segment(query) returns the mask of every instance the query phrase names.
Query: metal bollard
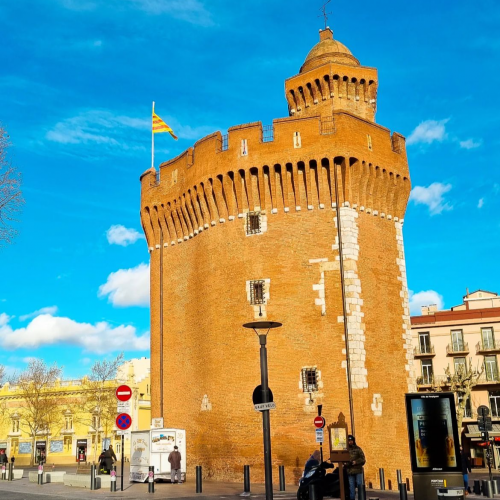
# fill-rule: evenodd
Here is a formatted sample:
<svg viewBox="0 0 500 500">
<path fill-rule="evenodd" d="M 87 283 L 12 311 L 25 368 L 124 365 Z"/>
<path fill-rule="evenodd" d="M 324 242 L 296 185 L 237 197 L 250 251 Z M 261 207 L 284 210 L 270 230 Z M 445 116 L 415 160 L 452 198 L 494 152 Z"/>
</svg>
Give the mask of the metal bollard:
<svg viewBox="0 0 500 500">
<path fill-rule="evenodd" d="M 384 491 L 385 489 L 385 477 L 384 470 L 383 468 L 379 468 L 380 487 L 380 490 Z"/>
<path fill-rule="evenodd" d="M 482 494 L 488 498 L 493 498 L 493 488 L 492 481 L 486 480 L 488 481 L 484 481 L 484 485 L 485 487 Z"/>
<path fill-rule="evenodd" d="M 39 463 L 38 468 L 38 485 L 43 485 L 43 464 L 41 463 Z"/>
<path fill-rule="evenodd" d="M 402 473 L 400 469 L 397 469 L 396 474 L 397 472 L 397 483 L 398 485 L 402 483 L 403 482 L 402 479 Z"/>
<path fill-rule="evenodd" d="M 321 496 L 319 490 L 319 485 L 316 483 L 311 483 L 313 484 L 309 484 L 309 500 L 321 500 Z"/>
<path fill-rule="evenodd" d="M 91 464 L 90 477 L 91 481 L 90 488 L 91 490 L 95 490 L 96 482 L 95 478 L 96 472 L 96 466 L 93 464 Z"/>
<path fill-rule="evenodd" d="M 5 464 L 2 464 L 1 471 L 2 476 L 1 478 L 2 480 L 6 480 L 6 469 Z"/>
<path fill-rule="evenodd" d="M 13 481 L 13 474 L 14 464 L 11 462 L 8 467 L 8 481 Z"/>
<path fill-rule="evenodd" d="M 363 482 L 358 488 L 358 500 L 366 500 L 366 490 L 365 485 Z"/>
<path fill-rule="evenodd" d="M 474 484 L 473 489 L 474 494 L 479 495 L 481 494 L 481 485 L 480 480 L 474 480 Z"/>
<path fill-rule="evenodd" d="M 493 494 L 498 494 L 499 490 L 498 487 L 498 481 L 495 479 L 492 480 Z"/>
<path fill-rule="evenodd" d="M 244 465 L 244 493 L 250 493 L 250 466 L 248 465 Z"/>
<path fill-rule="evenodd" d="M 155 492 L 154 479 L 154 466 L 149 466 L 148 479 L 148 493 L 153 493 Z"/>
<path fill-rule="evenodd" d="M 202 493 L 202 466 L 196 466 L 196 493 Z"/>
<path fill-rule="evenodd" d="M 116 467 L 117 466 L 113 465 L 110 472 L 110 491 L 112 492 L 116 492 Z"/>
<path fill-rule="evenodd" d="M 285 475 L 284 466 L 279 466 L 279 477 L 280 491 L 285 491 Z"/>
<path fill-rule="evenodd" d="M 399 486 L 400 500 L 408 500 L 407 492 L 405 483 L 400 483 Z"/>
</svg>

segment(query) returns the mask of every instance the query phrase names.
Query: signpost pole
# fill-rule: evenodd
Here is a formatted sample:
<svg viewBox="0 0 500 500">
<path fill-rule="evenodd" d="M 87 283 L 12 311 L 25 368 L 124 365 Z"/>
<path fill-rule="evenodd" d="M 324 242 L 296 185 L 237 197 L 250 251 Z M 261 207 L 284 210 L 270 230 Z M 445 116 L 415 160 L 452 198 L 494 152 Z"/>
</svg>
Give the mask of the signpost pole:
<svg viewBox="0 0 500 500">
<path fill-rule="evenodd" d="M 320 450 L 321 464 L 324 460 L 323 459 L 323 446 L 322 448 L 323 442 L 320 442 Z M 322 405 L 317 405 L 318 416 L 321 416 L 322 410 Z"/>
<path fill-rule="evenodd" d="M 121 491 L 123 491 L 124 470 L 124 436 L 122 433 L 121 440 Z"/>
<path fill-rule="evenodd" d="M 265 476 L 265 482 L 266 500 L 273 500 L 272 473 L 271 450 L 270 427 L 270 416 L 269 409 L 262 410 L 263 422 L 264 454 Z M 268 378 L 267 353 L 266 343 L 267 339 L 267 335 L 259 335 L 260 345 L 261 383 L 262 389 L 262 398 L 264 403 L 269 403 Z"/>
</svg>

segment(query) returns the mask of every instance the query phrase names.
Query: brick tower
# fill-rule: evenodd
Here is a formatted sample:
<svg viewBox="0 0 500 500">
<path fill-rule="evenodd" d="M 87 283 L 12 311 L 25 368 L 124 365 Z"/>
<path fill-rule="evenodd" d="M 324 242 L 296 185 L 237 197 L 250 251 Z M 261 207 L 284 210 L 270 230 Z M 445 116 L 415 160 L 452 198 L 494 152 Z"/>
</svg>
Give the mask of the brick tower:
<svg viewBox="0 0 500 500">
<path fill-rule="evenodd" d="M 410 186 L 404 138 L 375 123 L 377 70 L 362 65 L 328 28 L 320 31 L 320 41 L 309 53 L 298 74 L 285 82 L 289 117 L 274 120 L 271 128 L 257 122 L 231 127 L 226 137 L 217 132 L 204 138 L 176 158 L 160 164 L 159 173 L 150 168 L 141 177 L 141 218 L 149 249 L 151 272 L 151 341 L 152 417 L 164 416 L 165 426 L 183 428 L 187 431 L 188 474 L 199 463 L 208 477 L 241 480 L 243 464 L 252 465 L 252 480 L 263 480 L 262 416 L 253 410 L 251 394 L 260 381 L 258 339 L 241 325 L 260 318 L 281 321 L 284 326 L 268 335 L 269 381 L 278 410 L 271 412 L 273 466 L 285 465 L 288 479 L 299 476 L 310 453 L 316 448 L 313 421 L 320 403 L 328 424 L 342 411 L 351 423 L 351 407 L 357 441 L 367 454 L 366 479 L 375 483 L 379 466 L 385 468 L 387 478 L 395 484 L 396 469 L 403 469 L 404 477 L 410 477 L 403 394 L 413 389 L 413 367 L 402 227 Z"/>
</svg>

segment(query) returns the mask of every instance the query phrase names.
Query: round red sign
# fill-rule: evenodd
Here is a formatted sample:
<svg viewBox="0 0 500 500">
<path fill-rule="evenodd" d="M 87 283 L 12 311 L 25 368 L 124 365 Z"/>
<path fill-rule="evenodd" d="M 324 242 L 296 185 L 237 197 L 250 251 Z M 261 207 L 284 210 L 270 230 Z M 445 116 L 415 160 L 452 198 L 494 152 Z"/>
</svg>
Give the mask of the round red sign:
<svg viewBox="0 0 500 500">
<path fill-rule="evenodd" d="M 125 430 L 129 428 L 131 426 L 132 422 L 131 416 L 125 413 L 122 413 L 117 416 L 116 421 L 116 426 L 121 430 Z"/>
<path fill-rule="evenodd" d="M 316 428 L 324 428 L 326 422 L 325 421 L 324 417 L 320 416 L 316 416 L 314 420 L 314 424 Z"/>
<path fill-rule="evenodd" d="M 126 385 L 122 385 L 117 388 L 115 392 L 116 398 L 120 401 L 124 402 L 130 400 L 132 396 L 132 391 L 130 387 Z"/>
</svg>

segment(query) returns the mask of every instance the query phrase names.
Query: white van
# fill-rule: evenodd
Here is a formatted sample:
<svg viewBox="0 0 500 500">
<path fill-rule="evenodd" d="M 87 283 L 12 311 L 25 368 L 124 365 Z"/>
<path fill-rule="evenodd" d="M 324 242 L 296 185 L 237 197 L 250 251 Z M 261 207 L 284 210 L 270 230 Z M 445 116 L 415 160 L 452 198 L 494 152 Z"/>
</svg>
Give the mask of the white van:
<svg viewBox="0 0 500 500">
<path fill-rule="evenodd" d="M 181 454 L 181 470 L 182 480 L 186 481 L 186 451 L 185 430 L 175 429 L 153 429 L 155 430 L 137 431 L 131 431 L 130 470 L 129 478 L 131 482 L 145 482 L 148 478 L 149 466 L 154 466 L 154 479 L 171 480 L 171 468 L 168 459 L 169 454 L 174 450 L 174 445 L 178 446 L 178 450 Z"/>
</svg>

